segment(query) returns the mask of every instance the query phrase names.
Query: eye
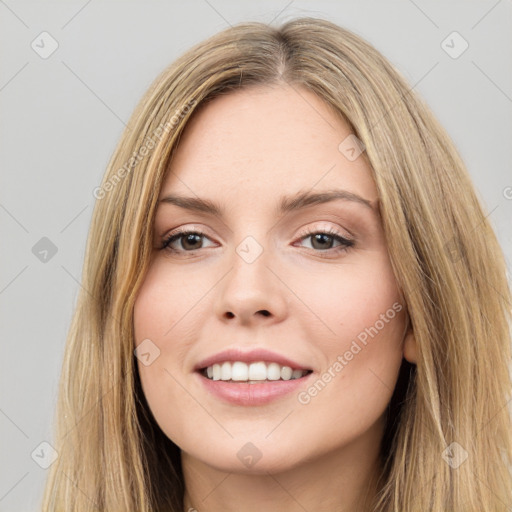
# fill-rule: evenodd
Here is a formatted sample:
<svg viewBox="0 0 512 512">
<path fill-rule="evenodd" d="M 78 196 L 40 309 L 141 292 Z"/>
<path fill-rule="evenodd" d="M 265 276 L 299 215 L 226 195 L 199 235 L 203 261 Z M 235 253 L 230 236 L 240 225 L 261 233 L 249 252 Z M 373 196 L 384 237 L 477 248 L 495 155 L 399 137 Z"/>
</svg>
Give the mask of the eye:
<svg viewBox="0 0 512 512">
<path fill-rule="evenodd" d="M 322 257 L 332 257 L 332 253 L 336 254 L 347 250 L 355 244 L 354 240 L 347 238 L 343 236 L 335 230 L 331 229 L 327 230 L 309 230 L 301 235 L 300 241 L 311 238 L 311 249 Z M 166 237 L 162 243 L 162 249 L 166 249 L 174 253 L 185 252 L 193 252 L 202 248 L 202 239 L 208 239 L 204 232 L 197 230 L 178 229 Z M 175 247 L 177 242 L 182 247 Z M 332 247 L 337 241 L 338 246 Z M 329 253 L 327 255 L 320 253 Z"/>
<path fill-rule="evenodd" d="M 180 251 L 191 252 L 200 249 L 201 238 L 206 238 L 206 236 L 203 232 L 195 230 L 177 230 L 165 238 L 162 243 L 162 249 L 167 249 L 173 252 L 182 252 Z M 173 245 L 177 240 L 181 248 L 176 249 Z"/>
<path fill-rule="evenodd" d="M 355 245 L 355 241 L 345 237 L 332 228 L 328 230 L 309 230 L 301 236 L 300 240 L 311 239 L 311 249 L 315 249 L 315 252 L 324 253 L 328 253 L 331 255 L 318 254 L 322 257 L 331 257 L 333 252 L 336 254 L 347 250 Z M 333 242 L 337 242 L 340 244 L 336 247 L 332 247 Z"/>
</svg>

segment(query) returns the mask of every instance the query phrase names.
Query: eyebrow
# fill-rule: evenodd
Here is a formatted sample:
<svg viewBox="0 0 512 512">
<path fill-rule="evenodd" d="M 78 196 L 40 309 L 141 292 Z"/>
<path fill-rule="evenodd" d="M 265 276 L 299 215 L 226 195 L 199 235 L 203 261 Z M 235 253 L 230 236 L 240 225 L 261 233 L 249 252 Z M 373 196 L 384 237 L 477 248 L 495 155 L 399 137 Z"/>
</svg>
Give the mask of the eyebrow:
<svg viewBox="0 0 512 512">
<path fill-rule="evenodd" d="M 300 192 L 293 196 L 285 197 L 280 198 L 277 214 L 284 214 L 294 211 L 298 211 L 314 205 L 323 204 L 338 200 L 350 201 L 361 205 L 376 213 L 376 211 L 370 200 L 368 200 L 354 193 L 344 190 L 339 189 L 313 193 L 308 191 L 304 192 Z M 160 199 L 160 203 L 168 204 L 172 204 L 187 210 L 211 214 L 223 218 L 224 212 L 221 206 L 216 202 L 206 199 L 169 194 Z"/>
</svg>

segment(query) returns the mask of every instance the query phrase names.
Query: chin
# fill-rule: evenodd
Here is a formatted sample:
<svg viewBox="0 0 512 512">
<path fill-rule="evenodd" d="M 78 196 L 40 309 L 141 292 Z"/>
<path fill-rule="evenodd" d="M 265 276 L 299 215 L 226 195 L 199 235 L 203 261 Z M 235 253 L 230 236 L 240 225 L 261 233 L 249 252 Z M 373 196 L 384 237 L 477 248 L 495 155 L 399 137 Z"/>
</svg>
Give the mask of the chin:
<svg viewBox="0 0 512 512">
<path fill-rule="evenodd" d="M 306 459 L 297 454 L 297 449 L 290 449 L 282 445 L 280 441 L 274 440 L 270 441 L 261 435 L 261 440 L 254 438 L 251 442 L 248 437 L 230 439 L 225 442 L 214 441 L 215 445 L 205 445 L 199 441 L 191 442 L 193 449 L 189 451 L 185 445 L 182 450 L 188 457 L 196 459 L 202 463 L 219 471 L 240 474 L 263 475 L 270 473 L 278 473 L 292 469 Z"/>
</svg>

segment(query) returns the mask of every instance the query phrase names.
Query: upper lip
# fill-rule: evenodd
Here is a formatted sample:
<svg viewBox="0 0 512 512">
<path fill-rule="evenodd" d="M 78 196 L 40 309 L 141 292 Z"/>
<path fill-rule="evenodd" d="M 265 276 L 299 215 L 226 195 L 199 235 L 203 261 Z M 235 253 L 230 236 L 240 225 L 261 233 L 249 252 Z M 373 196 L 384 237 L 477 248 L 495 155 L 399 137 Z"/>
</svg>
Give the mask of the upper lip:
<svg viewBox="0 0 512 512">
<path fill-rule="evenodd" d="M 287 366 L 293 369 L 304 370 L 312 370 L 308 367 L 284 356 L 262 348 L 245 351 L 236 348 L 232 348 L 220 352 L 204 359 L 195 365 L 194 369 L 195 371 L 203 369 L 216 364 L 228 361 L 232 362 L 239 361 L 249 363 L 262 361 L 275 362 L 283 366 Z"/>
</svg>

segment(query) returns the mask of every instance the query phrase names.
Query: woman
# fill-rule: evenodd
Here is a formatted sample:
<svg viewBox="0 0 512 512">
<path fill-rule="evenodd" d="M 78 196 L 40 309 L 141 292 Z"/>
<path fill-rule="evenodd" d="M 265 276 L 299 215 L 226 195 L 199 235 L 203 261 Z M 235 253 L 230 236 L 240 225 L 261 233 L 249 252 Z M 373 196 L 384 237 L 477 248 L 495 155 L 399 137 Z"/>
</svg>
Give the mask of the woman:
<svg viewBox="0 0 512 512">
<path fill-rule="evenodd" d="M 83 287 L 68 338 L 60 391 L 56 445 L 59 457 L 52 467 L 44 499 L 44 510 L 287 511 L 460 511 L 507 510 L 512 504 L 510 416 L 506 405 L 510 397 L 510 298 L 502 254 L 461 160 L 445 132 L 399 74 L 373 47 L 352 33 L 324 20 L 302 17 L 275 28 L 259 23 L 239 24 L 192 48 L 159 76 L 136 109 L 98 190 L 83 272 Z"/>
</svg>

